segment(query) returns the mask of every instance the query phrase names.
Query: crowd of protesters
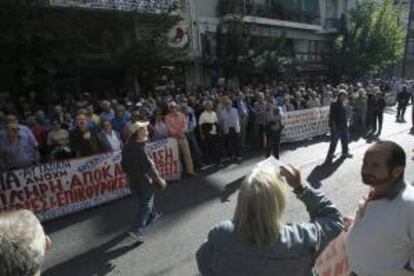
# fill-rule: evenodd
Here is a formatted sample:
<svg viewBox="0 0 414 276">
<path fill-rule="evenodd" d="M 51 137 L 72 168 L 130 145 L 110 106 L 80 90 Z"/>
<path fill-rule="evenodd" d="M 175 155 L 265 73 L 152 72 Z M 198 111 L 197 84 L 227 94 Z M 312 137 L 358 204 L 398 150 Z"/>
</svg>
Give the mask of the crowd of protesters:
<svg viewBox="0 0 414 276">
<path fill-rule="evenodd" d="M 282 120 L 283 113 L 291 111 L 330 105 L 336 98 L 339 90 L 347 91 L 350 113 L 350 131 L 362 136 L 379 135 L 382 129 L 382 116 L 385 106 L 384 93 L 390 90 L 389 85 L 384 82 L 373 81 L 353 84 L 340 84 L 336 85 L 317 83 L 310 84 L 298 81 L 294 83 L 280 82 L 270 86 L 260 85 L 248 85 L 238 89 L 215 88 L 202 90 L 188 94 L 164 93 L 160 95 L 134 99 L 126 97 L 98 98 L 86 92 L 77 98 L 69 95 L 57 100 L 55 104 L 40 104 L 44 101 L 34 93 L 30 93 L 28 97 L 4 100 L 0 105 L 0 171 L 25 167 L 41 162 L 88 156 L 102 152 L 121 149 L 128 138 L 128 127 L 133 123 L 139 121 L 150 121 L 150 140 L 156 140 L 171 137 L 175 138 L 188 175 L 193 175 L 204 165 L 221 161 L 240 160 L 242 149 L 248 147 L 263 151 L 267 155 L 279 156 L 280 140 L 283 127 Z M 411 95 L 408 91 L 409 87 L 404 86 L 397 98 L 398 102 L 397 120 L 402 121 Z"/>
</svg>

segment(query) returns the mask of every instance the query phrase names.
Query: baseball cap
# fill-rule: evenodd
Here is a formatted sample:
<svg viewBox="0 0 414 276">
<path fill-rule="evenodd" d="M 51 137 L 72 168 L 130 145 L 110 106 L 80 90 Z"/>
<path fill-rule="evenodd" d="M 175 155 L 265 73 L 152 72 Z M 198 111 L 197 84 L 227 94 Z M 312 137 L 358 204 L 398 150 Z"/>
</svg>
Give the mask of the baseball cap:
<svg viewBox="0 0 414 276">
<path fill-rule="evenodd" d="M 145 121 L 147 122 L 137 121 L 139 122 L 132 123 L 129 127 L 129 134 L 132 135 L 136 133 L 139 129 L 147 127 L 149 124 L 149 122 Z"/>
</svg>

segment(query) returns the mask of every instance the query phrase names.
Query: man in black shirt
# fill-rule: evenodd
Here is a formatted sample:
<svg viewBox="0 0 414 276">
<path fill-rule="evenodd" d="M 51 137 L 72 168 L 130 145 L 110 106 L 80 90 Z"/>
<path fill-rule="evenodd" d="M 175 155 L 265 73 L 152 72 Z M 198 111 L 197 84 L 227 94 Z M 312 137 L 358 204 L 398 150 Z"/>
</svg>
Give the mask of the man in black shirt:
<svg viewBox="0 0 414 276">
<path fill-rule="evenodd" d="M 127 176 L 129 186 L 132 192 L 138 195 L 139 201 L 139 210 L 136 223 L 133 229 L 129 234 L 139 243 L 143 243 L 143 231 L 145 227 L 157 218 L 157 214 L 154 209 L 154 188 L 164 189 L 166 185 L 165 179 L 162 179 L 152 160 L 146 151 L 145 145 L 148 140 L 148 122 L 135 122 L 129 126 L 130 138 L 122 151 L 122 167 Z"/>
<path fill-rule="evenodd" d="M 349 133 L 347 119 L 347 112 L 345 107 L 347 99 L 347 94 L 345 90 L 340 90 L 338 94 L 337 101 L 333 102 L 330 107 L 329 122 L 330 129 L 331 133 L 331 140 L 330 145 L 326 159 L 324 163 L 331 163 L 333 159 L 337 144 L 339 139 L 341 139 L 342 151 L 342 156 L 346 158 L 347 157 L 353 157 L 349 154 L 348 143 L 348 137 Z"/>
<path fill-rule="evenodd" d="M 397 104 L 398 102 L 397 110 L 397 114 L 396 121 L 399 122 L 405 122 L 404 116 L 406 111 L 406 106 L 407 108 L 410 98 L 410 94 L 407 90 L 407 87 L 404 86 L 402 90 L 397 96 Z"/>
<path fill-rule="evenodd" d="M 382 93 L 379 88 L 375 88 L 374 96 L 373 101 L 373 106 L 372 110 L 373 110 L 372 131 L 372 135 L 376 136 L 380 136 L 381 134 L 383 122 L 383 113 L 386 106 L 386 103 L 384 98 L 382 95 Z M 375 132 L 378 130 L 377 134 Z"/>
</svg>

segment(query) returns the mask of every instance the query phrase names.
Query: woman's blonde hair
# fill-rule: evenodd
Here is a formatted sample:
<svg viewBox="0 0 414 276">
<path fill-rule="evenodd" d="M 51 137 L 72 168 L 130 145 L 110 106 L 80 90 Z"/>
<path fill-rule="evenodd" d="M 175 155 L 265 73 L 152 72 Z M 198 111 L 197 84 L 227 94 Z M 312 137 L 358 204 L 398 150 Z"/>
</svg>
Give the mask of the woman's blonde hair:
<svg viewBox="0 0 414 276">
<path fill-rule="evenodd" d="M 266 171 L 259 168 L 255 168 L 250 175 L 246 176 L 242 184 L 239 192 L 237 204 L 233 220 L 236 230 L 245 240 L 258 247 L 262 247 L 273 243 L 278 240 L 282 226 L 281 218 L 285 208 L 287 195 L 286 185 L 283 181 L 277 174 Z"/>
</svg>

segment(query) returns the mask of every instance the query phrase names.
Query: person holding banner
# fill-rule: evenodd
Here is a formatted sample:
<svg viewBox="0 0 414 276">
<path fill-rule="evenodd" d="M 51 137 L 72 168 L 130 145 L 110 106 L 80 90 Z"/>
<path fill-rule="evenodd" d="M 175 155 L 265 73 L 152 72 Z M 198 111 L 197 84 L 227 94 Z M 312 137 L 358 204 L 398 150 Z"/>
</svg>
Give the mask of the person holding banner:
<svg viewBox="0 0 414 276">
<path fill-rule="evenodd" d="M 121 164 L 123 169 L 126 174 L 129 186 L 132 192 L 138 196 L 139 200 L 139 208 L 136 222 L 132 230 L 129 234 L 137 243 L 142 243 L 144 240 L 143 234 L 144 228 L 156 219 L 159 215 L 155 212 L 154 205 L 154 194 L 155 188 L 161 189 L 165 189 L 166 185 L 165 181 L 160 175 L 153 161 L 146 151 L 145 147 L 148 140 L 149 133 L 147 127 L 150 123 L 146 122 L 135 122 L 129 126 L 130 137 L 129 141 L 124 147 L 122 151 L 122 157 Z"/>
<path fill-rule="evenodd" d="M 362 182 L 371 187 L 368 196 L 361 202 L 348 236 L 347 249 L 349 262 L 353 275 L 362 276 L 368 275 L 383 276 L 395 276 L 414 275 L 414 187 L 405 181 L 404 174 L 406 163 L 406 155 L 402 147 L 391 141 L 380 141 L 369 148 L 365 153 L 361 170 Z"/>
<path fill-rule="evenodd" d="M 349 154 L 348 143 L 348 138 L 349 134 L 347 118 L 347 111 L 345 107 L 347 99 L 347 92 L 344 90 L 340 90 L 337 97 L 337 101 L 331 104 L 330 109 L 329 119 L 329 123 L 331 135 L 331 140 L 330 145 L 327 156 L 325 162 L 327 164 L 332 162 L 338 141 L 341 138 L 342 150 L 342 157 L 353 157 Z"/>
<path fill-rule="evenodd" d="M 171 101 L 168 106 L 169 108 L 169 113 L 165 117 L 165 121 L 169 134 L 169 136 L 175 138 L 177 142 L 180 153 L 184 158 L 184 162 L 186 167 L 187 175 L 190 176 L 196 176 L 194 169 L 193 161 L 189 144 L 186 135 L 188 128 L 188 122 L 186 117 L 183 113 L 179 111 L 177 102 Z"/>
<path fill-rule="evenodd" d="M 223 221 L 217 225 L 209 232 L 207 241 L 203 243 L 196 253 L 197 264 L 202 275 L 250 276 L 255 275 L 313 275 L 315 259 L 331 241 L 339 235 L 343 228 L 341 214 L 330 200 L 320 192 L 303 185 L 299 171 L 292 167 L 287 169 L 282 167 L 280 175 L 258 166 L 246 177 L 241 185 L 236 208 L 233 219 Z M 311 218 L 311 222 L 299 224 L 284 224 L 281 218 L 286 207 L 287 195 L 286 184 L 282 177 L 286 179 L 288 184 L 296 195 L 306 206 Z"/>
</svg>

